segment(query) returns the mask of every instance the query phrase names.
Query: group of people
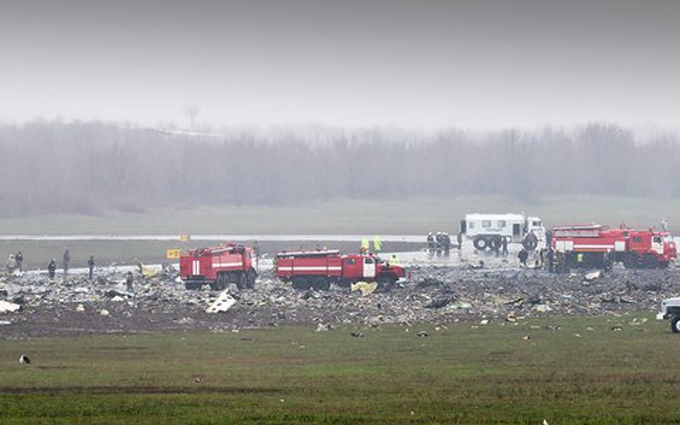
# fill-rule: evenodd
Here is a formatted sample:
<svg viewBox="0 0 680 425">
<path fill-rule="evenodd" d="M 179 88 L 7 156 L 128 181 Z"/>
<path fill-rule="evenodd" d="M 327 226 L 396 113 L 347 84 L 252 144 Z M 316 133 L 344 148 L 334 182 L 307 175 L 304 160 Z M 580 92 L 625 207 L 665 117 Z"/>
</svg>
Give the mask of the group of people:
<svg viewBox="0 0 680 425">
<path fill-rule="evenodd" d="M 14 274 L 16 271 L 23 272 L 23 263 L 24 259 L 23 254 L 20 250 L 17 254 L 10 254 L 6 265 L 8 274 Z M 67 247 L 62 254 L 62 265 L 65 278 L 68 274 L 71 258 L 70 252 Z M 50 279 L 54 279 L 56 274 L 57 264 L 56 259 L 52 258 L 47 266 L 48 275 Z M 94 274 L 95 263 L 95 259 L 93 255 L 90 255 L 87 262 L 89 274 L 89 278 L 92 279 Z"/>
<path fill-rule="evenodd" d="M 449 234 L 445 232 L 436 232 L 436 234 L 429 232 L 426 239 L 428 247 L 428 251 L 430 255 L 435 254 L 439 256 L 443 253 L 444 255 L 448 255 L 452 244 L 451 238 Z"/>
<path fill-rule="evenodd" d="M 17 252 L 19 253 L 9 255 L 6 266 L 7 268 L 7 273 L 11 275 L 15 273 L 15 271 L 22 272 L 23 270 L 23 261 L 24 257 L 21 251 Z"/>
<path fill-rule="evenodd" d="M 555 250 L 550 246 L 540 249 L 533 252 L 534 268 L 545 268 L 551 273 L 564 273 L 569 272 L 570 266 L 570 262 L 566 252 Z M 572 258 L 572 266 L 579 267 L 587 266 L 585 255 L 584 253 L 577 253 Z M 521 266 L 528 267 L 529 253 L 524 247 L 518 252 L 518 257 Z M 604 271 L 611 270 L 614 262 L 614 257 L 613 253 L 609 252 L 605 254 L 604 263 Z"/>
<path fill-rule="evenodd" d="M 383 243 L 379 235 L 375 235 L 372 242 L 373 247 L 373 251 L 377 256 L 381 252 L 383 247 Z M 371 250 L 371 243 L 368 238 L 363 238 L 360 243 L 360 254 L 368 254 Z M 396 254 L 393 253 L 387 262 L 388 264 L 393 265 L 400 265 L 400 262 Z"/>
<path fill-rule="evenodd" d="M 373 239 L 373 253 L 378 254 L 382 251 L 383 244 L 379 235 L 375 235 Z M 370 248 L 371 244 L 368 238 L 363 238 L 360 243 L 360 254 L 366 254 L 370 252 Z"/>
<path fill-rule="evenodd" d="M 546 268 L 551 272 L 555 272 L 558 259 L 558 253 L 548 246 L 548 247 L 533 251 L 534 268 Z M 528 267 L 528 262 L 530 254 L 528 250 L 523 246 L 518 253 L 518 258 L 521 266 Z M 561 263 L 564 263 L 563 259 Z"/>
</svg>

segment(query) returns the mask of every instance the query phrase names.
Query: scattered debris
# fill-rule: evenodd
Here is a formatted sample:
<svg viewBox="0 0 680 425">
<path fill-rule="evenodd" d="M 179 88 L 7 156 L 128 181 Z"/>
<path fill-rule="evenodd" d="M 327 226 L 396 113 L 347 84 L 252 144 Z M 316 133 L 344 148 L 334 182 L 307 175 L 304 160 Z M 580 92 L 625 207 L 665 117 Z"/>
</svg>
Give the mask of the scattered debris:
<svg viewBox="0 0 680 425">
<path fill-rule="evenodd" d="M 30 364 L 31 362 L 30 358 L 27 355 L 23 354 L 22 354 L 19 359 L 19 363 L 22 364 Z"/>
<path fill-rule="evenodd" d="M 364 337 L 364 333 L 362 332 L 352 332 L 349 334 L 353 337 L 362 338 Z"/>
<path fill-rule="evenodd" d="M 349 287 L 334 285 L 327 291 L 295 291 L 290 285 L 275 278 L 270 264 L 260 270 L 254 288 L 239 289 L 232 285 L 226 291 L 214 292 L 207 284 L 199 291 L 187 291 L 172 268 L 164 268 L 154 277 L 141 277 L 135 268 L 135 294 L 126 290 L 124 274 L 135 266 L 121 266 L 110 271 L 101 267 L 95 280 L 88 279 L 87 274 L 69 273 L 68 283 L 59 278 L 50 281 L 44 273 L 27 272 L 22 276 L 7 277 L 0 282 L 0 317 L 4 338 L 118 332 L 130 333 L 169 330 L 206 329 L 216 332 L 230 332 L 241 329 L 290 325 L 307 325 L 321 332 L 344 326 L 366 329 L 391 324 L 410 326 L 424 323 L 437 324 L 465 322 L 477 327 L 495 323 L 507 325 L 538 317 L 558 317 L 572 315 L 620 315 L 627 312 L 656 311 L 661 300 L 680 293 L 680 282 L 676 282 L 677 269 L 673 267 L 663 270 L 630 270 L 620 267 L 587 281 L 583 273 L 549 273 L 542 269 L 519 268 L 515 261 L 504 262 L 502 257 L 490 254 L 459 259 L 455 256 L 406 262 L 410 280 L 397 284 L 390 292 L 372 292 L 372 296 L 355 296 Z M 641 328 L 645 320 L 632 316 L 620 322 Z M 370 294 L 372 286 L 362 284 L 353 288 L 361 294 Z M 484 261 L 484 270 L 470 269 L 467 265 Z M 208 312 L 229 312 L 228 316 L 218 318 Z M 556 331 L 559 325 L 538 327 Z M 530 331 L 537 336 L 538 329 Z"/>
</svg>

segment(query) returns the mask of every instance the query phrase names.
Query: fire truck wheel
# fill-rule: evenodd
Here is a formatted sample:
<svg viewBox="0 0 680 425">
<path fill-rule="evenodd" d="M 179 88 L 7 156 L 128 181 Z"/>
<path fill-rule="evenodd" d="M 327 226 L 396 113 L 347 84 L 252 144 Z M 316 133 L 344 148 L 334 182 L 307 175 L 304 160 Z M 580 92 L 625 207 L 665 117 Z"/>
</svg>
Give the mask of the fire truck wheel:
<svg viewBox="0 0 680 425">
<path fill-rule="evenodd" d="M 295 278 L 293 279 L 292 280 L 292 285 L 293 289 L 298 290 L 305 290 L 309 289 L 309 284 L 305 278 Z"/>
<path fill-rule="evenodd" d="M 251 269 L 251 270 L 248 271 L 248 288 L 254 288 L 255 285 L 256 275 L 255 271 Z"/>
<path fill-rule="evenodd" d="M 488 241 L 488 244 L 489 248 L 495 251 L 499 250 L 502 244 L 501 239 L 501 238 L 497 236 L 492 238 Z"/>
<path fill-rule="evenodd" d="M 482 238 L 476 238 L 473 240 L 473 244 L 475 248 L 479 250 L 483 250 L 486 249 L 487 245 L 487 243 L 486 239 Z"/>
<path fill-rule="evenodd" d="M 643 264 L 644 268 L 648 269 L 652 269 L 660 267 L 658 261 L 655 256 L 651 254 L 648 254 L 644 256 L 643 260 Z"/>
<path fill-rule="evenodd" d="M 391 290 L 394 285 L 394 281 L 395 282 L 393 278 L 389 276 L 381 276 L 381 277 L 377 279 L 378 287 L 380 290 L 386 292 Z"/>
<path fill-rule="evenodd" d="M 669 261 L 663 261 L 659 263 L 659 267 L 663 269 L 668 268 L 669 264 Z"/>
<path fill-rule="evenodd" d="M 240 273 L 238 279 L 237 283 L 237 287 L 240 289 L 244 289 L 248 287 L 248 279 L 245 273 Z"/>
<path fill-rule="evenodd" d="M 335 281 L 335 284 L 343 288 L 350 288 L 351 286 L 351 281 L 347 279 L 342 278 Z"/>
<path fill-rule="evenodd" d="M 221 290 L 226 288 L 226 277 L 223 273 L 219 273 L 221 274 L 218 274 L 215 282 L 210 284 L 212 290 Z"/>
<path fill-rule="evenodd" d="M 313 288 L 316 290 L 322 291 L 326 291 L 330 289 L 330 281 L 326 279 L 321 277 L 322 278 L 315 279 L 313 283 Z"/>
<path fill-rule="evenodd" d="M 629 253 L 623 257 L 623 263 L 624 267 L 628 269 L 632 269 L 637 268 L 638 264 L 638 260 L 636 255 L 632 253 Z"/>
<path fill-rule="evenodd" d="M 680 333 L 680 316 L 676 315 L 673 315 L 671 319 L 671 329 L 673 333 Z"/>
<path fill-rule="evenodd" d="M 185 283 L 185 289 L 190 290 L 194 290 L 198 289 L 201 285 L 197 282 L 192 282 L 188 281 L 186 282 Z"/>
</svg>

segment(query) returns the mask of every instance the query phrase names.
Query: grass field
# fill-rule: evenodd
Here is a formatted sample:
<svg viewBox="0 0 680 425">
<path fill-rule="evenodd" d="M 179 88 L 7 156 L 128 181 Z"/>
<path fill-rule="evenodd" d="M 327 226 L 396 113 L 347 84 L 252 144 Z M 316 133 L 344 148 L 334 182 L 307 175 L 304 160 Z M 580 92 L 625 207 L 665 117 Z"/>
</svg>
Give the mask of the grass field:
<svg viewBox="0 0 680 425">
<path fill-rule="evenodd" d="M 464 214 L 474 212 L 524 212 L 542 217 L 547 226 L 563 224 L 596 222 L 616 226 L 623 221 L 631 225 L 641 227 L 658 226 L 662 218 L 667 218 L 671 226 L 680 222 L 680 199 L 658 199 L 599 197 L 549 197 L 529 204 L 499 197 L 463 197 L 443 200 L 431 199 L 410 199 L 399 201 L 367 201 L 337 200 L 284 207 L 250 206 L 199 206 L 188 208 L 156 209 L 141 213 L 108 212 L 97 216 L 59 215 L 0 218 L 0 235 L 149 235 L 214 234 L 250 235 L 313 234 L 425 234 L 429 231 L 447 231 L 455 234 L 458 230 L 458 223 Z"/>
<path fill-rule="evenodd" d="M 211 333 L 203 332 L 3 341 L 0 350 L 0 423 L 326 423 L 504 423 L 541 424 L 545 418 L 550 424 L 603 424 L 680 423 L 680 374 L 673 355 L 680 342 L 665 323 L 639 321 L 639 315 L 618 317 L 579 317 L 525 321 L 514 324 L 491 323 L 483 327 L 455 323 L 435 330 L 434 325 L 361 329 L 365 337 L 350 337 L 351 328 L 320 332 L 307 328 L 244 330 L 238 333 Z M 16 361 L 22 352 L 33 358 L 32 365 L 21 365 Z M 429 337 L 417 337 L 419 331 L 426 331 Z"/>
</svg>

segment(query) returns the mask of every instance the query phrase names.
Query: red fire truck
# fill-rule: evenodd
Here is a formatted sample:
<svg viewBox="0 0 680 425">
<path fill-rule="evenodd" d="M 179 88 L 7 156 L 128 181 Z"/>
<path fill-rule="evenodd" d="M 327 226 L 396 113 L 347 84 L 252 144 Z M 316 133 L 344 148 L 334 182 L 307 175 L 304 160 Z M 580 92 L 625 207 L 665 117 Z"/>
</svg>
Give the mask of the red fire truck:
<svg viewBox="0 0 680 425">
<path fill-rule="evenodd" d="M 224 289 L 230 283 L 235 283 L 238 288 L 253 288 L 257 272 L 257 258 L 253 248 L 231 243 L 216 247 L 191 250 L 180 255 L 180 278 L 184 280 L 186 289 L 196 289 L 208 283 L 213 290 Z"/>
<path fill-rule="evenodd" d="M 275 270 L 277 277 L 286 282 L 291 282 L 294 289 L 310 289 L 325 290 L 329 289 L 331 283 L 346 287 L 355 282 L 362 281 L 376 281 L 381 289 L 389 290 L 397 280 L 405 276 L 404 268 L 399 265 L 384 262 L 375 255 L 371 254 L 341 254 L 339 250 L 312 250 L 310 251 L 282 252 L 277 254 L 275 261 Z"/>
<path fill-rule="evenodd" d="M 606 268 L 614 262 L 622 262 L 626 268 L 666 268 L 676 257 L 676 246 L 670 233 L 665 231 L 647 230 L 636 230 L 627 228 L 619 229 L 611 229 L 606 226 L 594 224 L 588 225 L 558 226 L 552 229 L 552 248 L 558 252 L 564 253 L 567 267 L 589 267 Z"/>
</svg>

